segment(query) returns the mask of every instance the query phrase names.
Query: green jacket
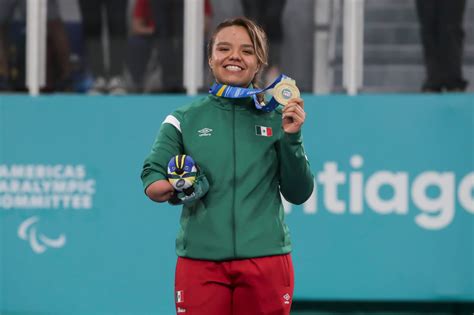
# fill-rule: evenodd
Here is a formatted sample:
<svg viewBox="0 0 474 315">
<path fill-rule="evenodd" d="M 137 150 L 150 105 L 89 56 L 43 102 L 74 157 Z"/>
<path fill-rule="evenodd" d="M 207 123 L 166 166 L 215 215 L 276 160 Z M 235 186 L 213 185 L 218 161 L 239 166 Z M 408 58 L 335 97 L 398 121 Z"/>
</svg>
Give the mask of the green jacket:
<svg viewBox="0 0 474 315">
<path fill-rule="evenodd" d="M 141 177 L 145 188 L 155 181 L 166 178 L 168 160 L 178 154 L 189 154 L 206 175 L 210 185 L 208 193 L 200 200 L 191 206 L 183 205 L 176 245 L 177 256 L 209 260 L 227 260 L 284 254 L 292 251 L 288 227 L 284 222 L 284 213 L 280 193 L 291 203 L 300 204 L 306 201 L 313 191 L 314 180 L 302 144 L 301 134 L 286 134 L 282 128 L 281 108 L 269 113 L 265 113 L 256 109 L 251 98 L 239 99 L 231 99 L 209 95 L 187 106 L 181 107 L 165 119 L 149 155 L 145 160 Z"/>
</svg>

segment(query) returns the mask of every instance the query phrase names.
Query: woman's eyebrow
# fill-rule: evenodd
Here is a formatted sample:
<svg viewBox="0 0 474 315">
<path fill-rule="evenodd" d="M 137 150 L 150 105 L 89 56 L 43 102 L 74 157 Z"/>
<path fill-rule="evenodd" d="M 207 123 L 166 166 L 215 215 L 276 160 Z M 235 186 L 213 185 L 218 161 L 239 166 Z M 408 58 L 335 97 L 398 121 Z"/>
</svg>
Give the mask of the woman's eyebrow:
<svg viewBox="0 0 474 315">
<path fill-rule="evenodd" d="M 233 45 L 229 42 L 220 42 L 216 43 L 216 46 L 231 46 Z M 251 44 L 243 44 L 239 46 L 242 48 L 252 48 L 253 50 L 253 45 Z"/>
</svg>

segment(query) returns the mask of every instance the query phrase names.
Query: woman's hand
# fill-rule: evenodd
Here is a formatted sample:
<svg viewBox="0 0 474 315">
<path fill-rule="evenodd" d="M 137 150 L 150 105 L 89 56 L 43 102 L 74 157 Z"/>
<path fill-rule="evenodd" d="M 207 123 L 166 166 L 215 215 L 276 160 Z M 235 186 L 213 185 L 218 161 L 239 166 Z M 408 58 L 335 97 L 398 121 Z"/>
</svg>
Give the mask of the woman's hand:
<svg viewBox="0 0 474 315">
<path fill-rule="evenodd" d="M 306 114 L 304 110 L 304 103 L 303 99 L 299 98 L 294 98 L 289 100 L 288 104 L 283 108 L 282 117 L 282 124 L 283 130 L 287 133 L 296 133 L 300 131 L 305 119 Z"/>
<path fill-rule="evenodd" d="M 151 199 L 154 201 L 159 202 L 165 202 L 169 200 L 173 195 L 174 193 L 174 189 L 172 185 L 167 181 L 169 180 L 159 180 L 155 182 L 154 182 L 147 187 L 146 191 L 146 195 Z"/>
</svg>

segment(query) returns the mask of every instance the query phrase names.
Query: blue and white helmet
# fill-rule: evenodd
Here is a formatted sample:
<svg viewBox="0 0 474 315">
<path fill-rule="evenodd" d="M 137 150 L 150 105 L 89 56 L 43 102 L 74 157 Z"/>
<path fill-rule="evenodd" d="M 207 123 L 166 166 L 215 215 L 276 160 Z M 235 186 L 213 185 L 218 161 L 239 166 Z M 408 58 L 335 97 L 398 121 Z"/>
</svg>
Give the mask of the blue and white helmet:
<svg viewBox="0 0 474 315">
<path fill-rule="evenodd" d="M 182 154 L 184 155 L 176 155 L 175 157 L 171 158 L 168 164 L 167 173 L 168 180 L 174 188 L 174 189 L 178 191 L 182 191 L 190 187 L 192 187 L 196 179 L 197 173 L 197 168 L 195 162 L 190 156 Z"/>
</svg>

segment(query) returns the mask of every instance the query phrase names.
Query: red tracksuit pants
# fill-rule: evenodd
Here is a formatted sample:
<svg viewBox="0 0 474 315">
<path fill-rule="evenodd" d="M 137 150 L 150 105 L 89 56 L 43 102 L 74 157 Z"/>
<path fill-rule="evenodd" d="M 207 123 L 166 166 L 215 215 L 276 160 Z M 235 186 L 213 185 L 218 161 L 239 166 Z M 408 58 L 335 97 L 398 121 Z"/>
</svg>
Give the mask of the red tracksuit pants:
<svg viewBox="0 0 474 315">
<path fill-rule="evenodd" d="M 290 254 L 228 261 L 206 261 L 179 257 L 177 262 L 175 280 L 175 295 L 176 311 L 178 315 L 289 315 L 291 306 L 294 286 L 294 277 L 292 261 Z"/>
</svg>

